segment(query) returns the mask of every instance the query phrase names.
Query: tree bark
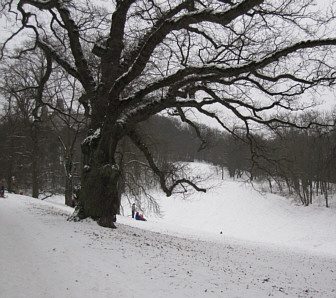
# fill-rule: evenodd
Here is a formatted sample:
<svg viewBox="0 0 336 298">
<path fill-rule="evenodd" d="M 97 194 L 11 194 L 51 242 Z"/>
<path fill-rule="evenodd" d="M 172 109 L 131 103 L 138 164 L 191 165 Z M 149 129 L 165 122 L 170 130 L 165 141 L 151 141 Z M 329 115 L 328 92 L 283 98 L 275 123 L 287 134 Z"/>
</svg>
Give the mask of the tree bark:
<svg viewBox="0 0 336 298">
<path fill-rule="evenodd" d="M 72 206 L 73 188 L 72 166 L 72 160 L 67 159 L 66 161 L 65 168 L 66 166 L 65 177 L 65 204 L 69 206 Z"/>
<path fill-rule="evenodd" d="M 39 128 L 37 123 L 33 123 L 31 127 L 32 150 L 31 158 L 32 158 L 31 174 L 32 176 L 32 197 L 37 198 L 38 199 L 40 186 L 39 177 L 40 168 L 38 160 L 40 155 L 39 152 L 39 147 L 38 132 Z"/>
<path fill-rule="evenodd" d="M 90 217 L 98 221 L 98 224 L 105 227 L 115 228 L 115 224 L 116 214 L 118 213 L 120 204 L 120 195 L 118 191 L 118 186 L 121 175 L 121 170 L 115 159 L 116 148 L 120 138 L 118 137 L 115 129 L 109 128 L 105 125 L 101 134 L 99 129 L 92 133 L 82 144 L 83 164 L 83 168 L 81 180 L 81 189 L 79 197 L 78 214 L 78 218 L 83 218 Z"/>
</svg>

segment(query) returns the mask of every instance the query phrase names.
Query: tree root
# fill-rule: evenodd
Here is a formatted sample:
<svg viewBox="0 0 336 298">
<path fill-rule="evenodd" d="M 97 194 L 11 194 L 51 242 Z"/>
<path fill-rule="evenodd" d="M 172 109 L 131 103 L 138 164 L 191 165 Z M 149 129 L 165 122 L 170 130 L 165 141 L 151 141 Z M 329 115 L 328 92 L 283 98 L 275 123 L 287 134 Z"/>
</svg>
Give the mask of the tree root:
<svg viewBox="0 0 336 298">
<path fill-rule="evenodd" d="M 99 220 L 97 222 L 100 226 L 114 229 L 116 228 L 116 226 L 114 222 L 115 222 L 115 220 L 113 216 L 109 217 L 103 217 L 99 218 Z"/>
</svg>

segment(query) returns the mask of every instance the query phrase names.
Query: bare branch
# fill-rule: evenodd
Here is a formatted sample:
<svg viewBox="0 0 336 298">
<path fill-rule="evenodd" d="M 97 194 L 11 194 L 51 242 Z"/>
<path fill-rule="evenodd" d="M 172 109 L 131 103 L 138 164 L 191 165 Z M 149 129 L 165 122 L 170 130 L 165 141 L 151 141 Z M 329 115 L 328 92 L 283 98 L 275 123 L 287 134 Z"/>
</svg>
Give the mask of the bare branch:
<svg viewBox="0 0 336 298">
<path fill-rule="evenodd" d="M 198 191 L 206 192 L 206 190 L 199 187 L 189 180 L 184 178 L 183 179 L 179 179 L 173 182 L 172 186 L 167 186 L 166 182 L 166 178 L 164 174 L 157 166 L 150 152 L 150 151 L 144 143 L 143 143 L 134 130 L 131 130 L 128 135 L 133 142 L 139 149 L 144 155 L 154 173 L 158 176 L 161 187 L 166 194 L 167 196 L 171 196 L 174 190 L 177 186 L 182 185 L 185 183 L 188 184 L 194 188 Z"/>
<path fill-rule="evenodd" d="M 164 18 L 164 22 L 159 22 L 159 27 L 154 26 L 153 31 L 141 48 L 136 59 L 128 71 L 116 81 L 115 85 L 111 91 L 113 93 L 119 94 L 125 87 L 129 83 L 141 73 L 146 65 L 151 55 L 158 44 L 160 44 L 167 35 L 174 30 L 179 30 L 187 27 L 191 24 L 205 22 L 207 21 L 217 23 L 223 25 L 229 24 L 231 21 L 247 12 L 257 5 L 261 4 L 264 0 L 246 0 L 241 3 L 224 12 L 217 13 L 207 9 L 188 14 L 186 14 L 175 20 L 168 18 Z"/>
<path fill-rule="evenodd" d="M 206 142 L 204 138 L 203 138 L 199 129 L 199 127 L 186 117 L 181 107 L 177 107 L 177 110 L 180 116 L 182 121 L 187 123 L 192 127 L 193 127 L 196 133 L 196 134 L 201 141 L 200 147 L 199 147 L 198 151 L 200 151 L 206 147 Z"/>
</svg>

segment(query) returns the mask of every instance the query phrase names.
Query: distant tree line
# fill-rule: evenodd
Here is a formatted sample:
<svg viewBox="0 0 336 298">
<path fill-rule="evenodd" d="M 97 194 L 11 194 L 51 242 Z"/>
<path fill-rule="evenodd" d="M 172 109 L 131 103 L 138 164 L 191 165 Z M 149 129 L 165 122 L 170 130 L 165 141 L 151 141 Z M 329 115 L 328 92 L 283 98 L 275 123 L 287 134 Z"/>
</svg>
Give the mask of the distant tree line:
<svg viewBox="0 0 336 298">
<path fill-rule="evenodd" d="M 329 196 L 335 192 L 336 172 L 336 132 L 332 129 L 316 127 L 306 131 L 297 129 L 283 129 L 274 140 L 265 140 L 266 146 L 270 145 L 267 156 L 267 160 L 273 160 L 273 162 L 268 162 L 268 170 L 262 167 L 256 172 L 259 177 L 268 179 L 269 181 L 273 180 L 273 182 L 280 190 L 284 190 L 290 194 L 295 193 L 304 205 L 307 206 L 313 203 L 314 195 L 324 195 L 326 208 L 329 206 Z M 271 182 L 269 187 L 272 188 Z"/>
<path fill-rule="evenodd" d="M 46 193 L 65 193 L 66 189 L 66 175 L 65 168 L 67 166 L 67 154 L 62 143 L 75 141 L 76 142 L 71 159 L 73 170 L 72 175 L 75 183 L 79 183 L 80 171 L 80 141 L 85 137 L 85 131 L 76 132 L 73 128 L 59 125 L 57 131 L 51 121 L 56 121 L 56 117 L 53 113 L 39 123 L 35 124 L 29 119 L 22 117 L 22 113 L 8 113 L 1 118 L 0 125 L 0 176 L 5 182 L 8 191 L 17 193 L 22 192 L 37 197 L 41 194 Z"/>
<path fill-rule="evenodd" d="M 143 124 L 143 131 L 147 132 L 151 139 L 156 152 L 160 152 L 162 160 L 177 161 L 205 161 L 222 167 L 228 170 L 230 177 L 240 177 L 244 175 L 252 181 L 266 181 L 271 191 L 277 190 L 285 194 L 296 195 L 305 206 L 312 204 L 314 196 L 321 195 L 325 198 L 325 205 L 329 207 L 329 196 L 335 192 L 336 174 L 336 133 L 333 126 L 325 126 L 313 125 L 308 129 L 294 128 L 279 128 L 276 136 L 271 138 L 266 133 L 247 136 L 238 132 L 234 135 L 228 133 L 224 133 L 206 126 L 201 126 L 203 139 L 199 138 L 196 132 L 188 126 L 164 117 L 155 116 Z M 297 119 L 303 125 L 308 122 L 312 123 L 322 116 L 318 114 L 314 115 L 307 113 Z M 330 115 L 331 119 L 335 119 L 334 115 Z"/>
<path fill-rule="evenodd" d="M 159 116 L 155 116 L 141 124 L 141 128 L 153 152 L 160 152 L 160 156 L 155 157 L 163 163 L 167 161 L 205 161 L 227 169 L 231 178 L 246 176 L 250 181 L 266 181 L 270 191 L 279 191 L 284 194 L 296 195 L 305 207 L 312 204 L 314 196 L 321 195 L 325 198 L 325 205 L 329 207 L 329 196 L 335 192 L 336 174 L 336 133 L 333 127 L 313 125 L 308 129 L 296 128 L 279 128 L 276 136 L 271 138 L 266 133 L 255 135 L 250 135 L 248 139 L 245 134 L 237 132 L 233 135 L 228 133 L 224 133 L 206 126 L 201 126 L 202 134 L 201 140 L 194 129 L 178 121 Z M 317 114 L 313 115 L 306 113 L 297 120 L 303 125 L 308 121 L 312 123 L 322 116 Z M 140 181 L 146 176 L 150 178 L 144 185 L 156 179 L 142 170 L 133 169 L 132 173 L 139 173 L 135 181 Z M 140 152 L 133 161 L 141 158 Z M 133 162 L 133 168 L 140 165 Z M 131 151 L 135 154 L 135 146 Z M 330 118 L 334 119 L 334 115 L 329 115 Z"/>
<path fill-rule="evenodd" d="M 257 180 L 266 181 L 271 191 L 276 190 L 290 194 L 296 194 L 303 204 L 307 206 L 313 202 L 314 195 L 323 195 L 327 206 L 329 205 L 329 196 L 333 194 L 336 181 L 336 132 L 332 129 L 317 126 L 308 130 L 289 128 L 279 130 L 277 137 L 268 139 L 266 135 L 255 135 L 258 145 L 258 155 L 254 153 L 249 140 L 238 133 L 234 136 L 202 125 L 202 140 L 193 129 L 179 121 L 161 116 L 154 116 L 141 124 L 142 137 L 147 141 L 152 152 L 156 152 L 155 160 L 173 181 L 175 172 L 180 162 L 204 161 L 226 168 L 231 178 L 246 176 L 253 181 Z M 23 191 L 31 194 L 35 197 L 44 192 L 64 194 L 70 186 L 70 198 L 74 187 L 79 184 L 81 155 L 80 146 L 86 134 L 86 127 L 82 124 L 81 129 L 65 124 L 57 113 L 42 113 L 41 123 L 35 124 L 23 113 L 12 107 L 0 119 L 0 147 L 1 177 L 7 181 L 9 191 Z M 121 143 L 120 158 L 123 164 L 123 178 L 119 186 L 132 202 L 146 194 L 148 206 L 154 209 L 160 208 L 147 190 L 158 185 L 157 177 L 152 174 L 146 160 L 133 143 L 126 139 Z M 71 185 L 67 187 L 69 173 L 72 177 Z M 69 154 L 70 143 L 73 147 Z M 72 168 L 66 172 L 66 167 Z"/>
<path fill-rule="evenodd" d="M 309 129 L 304 130 L 295 127 L 287 128 L 279 128 L 276 136 L 271 138 L 267 134 L 251 135 L 248 139 L 244 135 L 235 138 L 228 135 L 224 137 L 225 144 L 222 148 L 224 164 L 227 168 L 231 177 L 238 177 L 244 174 L 252 181 L 256 180 L 268 182 L 269 190 L 277 190 L 284 194 L 295 195 L 299 198 L 303 205 L 307 206 L 313 203 L 314 197 L 320 195 L 324 196 L 326 208 L 329 206 L 329 196 L 335 193 L 336 171 L 336 134 L 334 126 L 329 127 L 316 125 L 312 125 Z M 313 116 L 308 113 L 302 116 L 300 122 L 312 121 L 312 117 L 317 118 L 322 117 L 317 114 Z M 330 115 L 330 119 L 335 119 L 334 115 Z"/>
</svg>

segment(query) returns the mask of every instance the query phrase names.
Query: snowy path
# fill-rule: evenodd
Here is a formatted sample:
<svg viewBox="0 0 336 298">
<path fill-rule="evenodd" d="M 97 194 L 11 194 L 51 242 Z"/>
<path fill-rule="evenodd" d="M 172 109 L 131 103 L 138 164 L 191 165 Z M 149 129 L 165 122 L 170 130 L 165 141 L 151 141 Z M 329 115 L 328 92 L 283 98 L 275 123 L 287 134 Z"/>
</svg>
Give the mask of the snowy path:
<svg viewBox="0 0 336 298">
<path fill-rule="evenodd" d="M 14 196 L 0 201 L 0 297 L 8 298 L 25 297 L 80 297 L 84 298 L 117 297 L 266 297 L 336 297 L 336 258 L 318 255 L 299 253 L 288 250 L 234 242 L 225 244 L 206 241 L 179 238 L 119 224 L 117 230 L 104 229 L 89 221 L 79 223 L 67 222 L 66 218 L 71 209 L 57 206 L 25 197 Z"/>
</svg>

